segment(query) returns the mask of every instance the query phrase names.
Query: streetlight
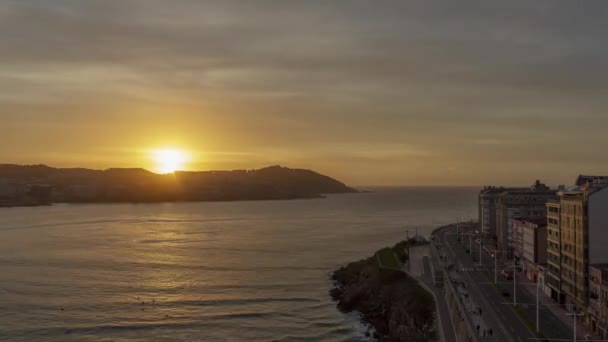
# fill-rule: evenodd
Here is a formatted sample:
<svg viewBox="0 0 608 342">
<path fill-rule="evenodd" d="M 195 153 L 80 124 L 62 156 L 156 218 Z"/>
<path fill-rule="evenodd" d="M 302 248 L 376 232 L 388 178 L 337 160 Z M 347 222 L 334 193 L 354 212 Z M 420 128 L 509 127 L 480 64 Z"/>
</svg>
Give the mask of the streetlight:
<svg viewBox="0 0 608 342">
<path fill-rule="evenodd" d="M 540 282 L 538 278 L 537 277 L 537 282 L 536 301 L 536 325 L 537 333 L 540 333 L 540 316 L 539 311 L 540 305 L 539 300 Z"/>
<path fill-rule="evenodd" d="M 479 253 L 479 265 L 481 268 L 482 264 L 482 242 L 483 242 L 480 236 L 480 242 L 479 246 L 480 244 Z"/>
<path fill-rule="evenodd" d="M 496 285 L 498 282 L 498 278 L 497 265 L 497 256 L 498 252 L 496 249 L 494 252 L 495 269 L 494 272 L 494 281 Z"/>
<path fill-rule="evenodd" d="M 514 300 L 513 305 L 516 306 L 516 298 L 517 296 L 516 283 L 517 269 L 519 268 L 516 264 L 515 254 L 513 257 L 513 267 L 512 265 L 513 271 L 513 298 Z"/>
<path fill-rule="evenodd" d="M 514 306 L 516 306 L 516 281 L 517 271 L 516 267 L 517 267 L 515 263 L 515 257 L 513 260 L 513 271 L 514 289 Z"/>
<path fill-rule="evenodd" d="M 472 244 L 472 234 L 473 233 L 469 232 L 469 252 L 471 256 L 472 257 L 473 257 Z"/>
<path fill-rule="evenodd" d="M 577 340 L 577 317 L 580 316 L 584 316 L 584 314 L 582 313 L 577 313 L 576 310 L 572 313 L 568 314 L 565 315 L 570 316 L 574 317 L 573 318 L 574 324 L 573 329 L 574 327 L 573 334 L 573 341 L 576 342 Z"/>
</svg>

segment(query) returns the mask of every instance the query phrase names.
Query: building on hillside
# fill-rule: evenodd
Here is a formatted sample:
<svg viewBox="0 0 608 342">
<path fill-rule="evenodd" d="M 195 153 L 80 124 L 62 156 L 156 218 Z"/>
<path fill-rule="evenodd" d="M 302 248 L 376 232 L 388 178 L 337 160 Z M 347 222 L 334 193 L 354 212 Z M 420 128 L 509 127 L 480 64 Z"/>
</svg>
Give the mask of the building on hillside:
<svg viewBox="0 0 608 342">
<path fill-rule="evenodd" d="M 604 263 L 605 264 L 594 264 L 589 266 L 589 303 L 588 307 L 589 323 L 589 327 L 592 333 L 600 336 L 605 340 L 608 336 L 608 264 Z"/>
<path fill-rule="evenodd" d="M 503 192 L 498 196 L 497 215 L 497 247 L 502 254 L 508 257 L 512 257 L 513 247 L 513 241 L 512 218 L 519 217 L 533 217 L 546 216 L 547 209 L 546 204 L 549 200 L 556 198 L 556 192 L 551 189 L 537 180 L 535 184 L 526 190 L 508 191 Z"/>
<path fill-rule="evenodd" d="M 26 194 L 27 200 L 30 204 L 42 205 L 43 204 L 50 204 L 52 201 L 53 187 L 49 185 L 29 185 L 28 189 Z"/>
<path fill-rule="evenodd" d="M 19 199 L 24 197 L 27 191 L 27 187 L 25 185 L 18 182 L 6 179 L 0 179 L 0 199 L 9 200 L 14 200 Z"/>
</svg>

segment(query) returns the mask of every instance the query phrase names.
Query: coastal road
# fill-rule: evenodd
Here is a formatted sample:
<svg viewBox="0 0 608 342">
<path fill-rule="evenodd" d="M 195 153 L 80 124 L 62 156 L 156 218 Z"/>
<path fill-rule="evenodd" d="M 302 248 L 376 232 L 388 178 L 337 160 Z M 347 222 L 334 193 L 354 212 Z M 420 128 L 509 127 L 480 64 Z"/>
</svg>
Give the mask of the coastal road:
<svg viewBox="0 0 608 342">
<path fill-rule="evenodd" d="M 494 261 L 489 254 L 482 252 L 482 265 L 479 267 L 479 253 L 475 251 L 479 246 L 475 244 L 473 250 L 472 256 L 467 253 L 465 248 L 457 241 L 455 228 L 442 230 L 439 237 L 447 246 L 453 257 L 454 263 L 461 273 L 467 275 L 477 293 L 490 307 L 489 312 L 498 325 L 500 333 L 512 335 L 513 340 L 524 342 L 537 336 L 530 330 L 529 326 L 510 304 L 513 300 L 513 283 L 508 281 L 503 277 L 499 275 L 499 281 L 503 290 L 509 293 L 509 297 L 503 297 L 501 292 L 492 283 L 494 272 Z M 549 339 L 562 339 L 572 336 L 572 331 L 546 307 L 540 306 L 540 325 L 542 334 Z M 530 294 L 530 289 L 523 289 L 530 284 L 519 283 L 517 287 L 517 302 L 534 327 L 536 319 L 536 297 Z M 498 270 L 506 268 L 507 264 L 503 263 L 499 264 Z M 485 270 L 491 275 L 489 280 L 484 274 Z"/>
<path fill-rule="evenodd" d="M 441 230 L 435 234 L 435 238 L 439 240 L 441 244 L 445 246 L 444 253 L 447 252 L 447 256 L 454 264 L 456 268 L 463 277 L 467 284 L 467 288 L 482 309 L 484 319 L 493 330 L 494 336 L 499 338 L 501 341 L 512 342 L 516 341 L 521 342 L 528 341 L 536 337 L 528 328 L 525 323 L 510 306 L 504 304 L 506 300 L 502 296 L 485 277 L 482 272 L 476 270 L 476 266 L 471 258 L 461 246 L 456 239 L 456 232 L 455 227 Z"/>
<path fill-rule="evenodd" d="M 542 301 L 539 309 L 540 325 L 540 329 L 543 335 L 549 339 L 561 339 L 571 337 L 573 332 L 569 327 L 564 324 L 562 319 L 556 317 L 553 311 L 542 305 Z M 536 286 L 528 281 L 518 281 L 521 277 L 519 275 L 517 285 L 517 303 L 520 304 L 522 309 L 533 324 L 536 325 Z M 509 281 L 499 274 L 498 280 L 502 288 L 510 294 L 510 298 L 503 298 L 503 303 L 511 302 L 513 299 L 513 281 Z M 494 261 L 488 253 L 482 253 L 482 265 L 491 274 L 492 282 L 494 277 Z M 512 262 L 504 261 L 497 266 L 499 271 L 505 268 L 512 266 Z M 479 253 L 474 253 L 475 261 L 479 262 Z M 491 289 L 498 293 L 498 290 L 490 283 Z M 488 283 L 488 279 L 484 276 L 484 281 Z M 539 296 L 545 296 L 541 291 Z M 511 306 L 504 304 L 512 310 Z"/>
<path fill-rule="evenodd" d="M 455 330 L 452 323 L 444 293 L 435 285 L 433 278 L 432 269 L 428 257 L 423 259 L 424 275 L 422 281 L 430 291 L 431 290 L 437 303 L 439 324 L 441 329 L 442 339 L 443 342 L 457 342 L 456 336 L 454 332 Z"/>
</svg>

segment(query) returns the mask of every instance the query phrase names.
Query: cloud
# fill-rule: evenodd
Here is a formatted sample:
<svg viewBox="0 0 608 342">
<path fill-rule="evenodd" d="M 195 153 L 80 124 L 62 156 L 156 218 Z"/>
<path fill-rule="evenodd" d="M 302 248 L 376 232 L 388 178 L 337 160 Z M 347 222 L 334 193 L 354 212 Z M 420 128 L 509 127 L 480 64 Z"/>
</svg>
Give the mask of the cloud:
<svg viewBox="0 0 608 342">
<path fill-rule="evenodd" d="M 484 1 L 347 1 L 172 1 L 148 0 L 104 1 L 55 0 L 43 1 L 5 1 L 0 7 L 0 118 L 7 127 L 18 127 L 27 134 L 8 134 L 11 144 L 21 145 L 34 158 L 44 159 L 44 151 L 36 152 L 40 133 L 56 137 L 59 127 L 76 130 L 63 139 L 80 137 L 79 130 L 100 124 L 100 136 L 90 137 L 97 144 L 114 144 L 106 135 L 110 127 L 130 135 L 129 143 L 141 143 L 147 139 L 171 140 L 178 135 L 200 148 L 237 153 L 241 150 L 257 155 L 248 163 L 273 147 L 298 155 L 312 167 L 326 167 L 328 154 L 343 153 L 345 168 L 375 158 L 390 166 L 403 170 L 412 159 L 422 158 L 433 167 L 443 167 L 442 161 L 429 156 L 444 156 L 446 164 L 461 160 L 473 163 L 495 162 L 495 155 L 543 161 L 567 160 L 572 169 L 606 149 L 608 143 L 601 129 L 607 124 L 608 45 L 602 43 L 608 31 L 606 1 L 512 1 L 499 3 Z M 572 157 L 554 155 L 555 144 L 561 144 L 566 135 Z M 52 143 L 65 154 L 81 154 L 60 138 Z M 0 148 L 0 158 L 11 159 L 10 149 Z M 528 147 L 511 156 L 514 143 Z M 408 182 L 415 176 L 395 177 L 394 182 Z M 22 136 L 31 136 L 32 142 L 23 141 Z M 267 156 L 268 163 L 279 158 Z M 56 152 L 49 161 L 58 160 Z"/>
</svg>

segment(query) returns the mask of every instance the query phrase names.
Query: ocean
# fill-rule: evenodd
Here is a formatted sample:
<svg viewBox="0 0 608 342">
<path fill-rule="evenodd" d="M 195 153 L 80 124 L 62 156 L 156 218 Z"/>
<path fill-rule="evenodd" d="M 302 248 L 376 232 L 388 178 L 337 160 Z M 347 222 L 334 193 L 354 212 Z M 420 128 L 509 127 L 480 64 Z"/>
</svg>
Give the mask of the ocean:
<svg viewBox="0 0 608 342">
<path fill-rule="evenodd" d="M 412 187 L 408 188 L 374 188 L 371 193 L 332 195 L 324 199 L 280 201 L 201 203 L 58 205 L 48 207 L 0 209 L 0 341 L 366 341 L 365 330 L 355 314 L 347 315 L 339 312 L 329 296 L 331 272 L 346 263 L 368 257 L 376 250 L 418 233 L 427 236 L 436 227 L 462 219 L 477 218 L 477 188 Z"/>
</svg>

